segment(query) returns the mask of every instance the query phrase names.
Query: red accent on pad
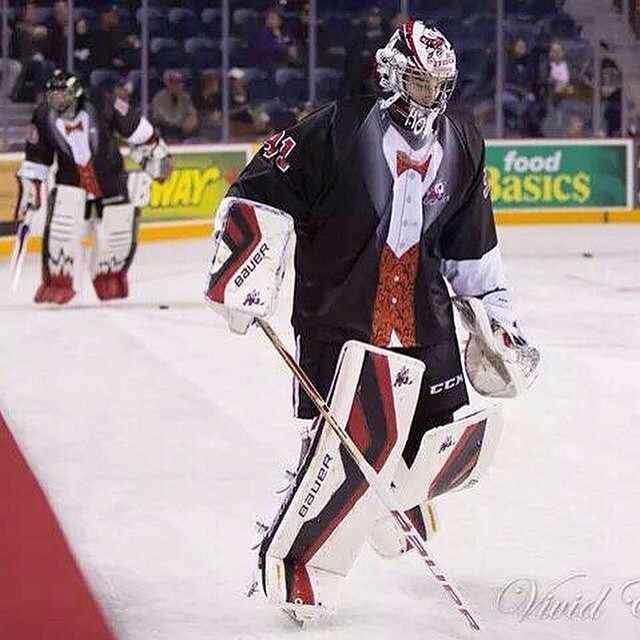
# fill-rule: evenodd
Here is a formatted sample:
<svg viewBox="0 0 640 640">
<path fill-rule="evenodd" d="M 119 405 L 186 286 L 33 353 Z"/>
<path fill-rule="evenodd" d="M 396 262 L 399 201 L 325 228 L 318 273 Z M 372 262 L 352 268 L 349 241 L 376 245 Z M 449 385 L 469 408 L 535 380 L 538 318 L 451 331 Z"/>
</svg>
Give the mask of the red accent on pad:
<svg viewBox="0 0 640 640">
<path fill-rule="evenodd" d="M 315 604 L 315 598 L 308 573 L 304 563 L 295 563 L 292 569 L 291 578 L 291 583 L 289 586 L 289 596 L 288 601 L 297 604 L 307 604 L 311 605 Z"/>
<path fill-rule="evenodd" d="M 429 488 L 428 497 L 430 499 L 456 488 L 466 480 L 477 464 L 481 446 L 475 447 L 469 451 L 467 447 L 471 440 L 479 436 L 481 443 L 486 426 L 486 419 L 482 421 L 468 426 L 452 451 L 438 474 L 431 483 Z"/>
<path fill-rule="evenodd" d="M 361 403 L 357 395 L 354 400 L 348 420 L 348 432 L 357 448 L 362 452 L 366 452 L 370 443 L 370 438 L 368 428 Z"/>
<path fill-rule="evenodd" d="M 0 510 L 0 626 L 3 640 L 115 640 L 85 581 L 43 492 L 14 440 L 0 413 L 0 485 L 3 489 Z"/>
<path fill-rule="evenodd" d="M 110 272 L 97 275 L 93 280 L 94 288 L 99 299 L 103 301 L 108 300 L 125 298 L 128 297 L 128 280 L 126 272 Z"/>
<path fill-rule="evenodd" d="M 307 564 L 310 560 L 352 509 L 369 487 L 368 483 L 363 479 L 354 489 L 352 493 L 325 528 L 298 559 L 293 569 L 292 581 L 288 586 L 288 602 L 293 602 L 293 598 L 302 596 L 308 587 L 307 597 L 311 598 L 310 602 L 302 600 L 306 603 L 313 604 L 313 594 L 306 569 Z M 381 393 L 381 397 L 387 430 L 387 436 L 384 444 L 375 460 L 369 462 L 377 472 L 381 470 L 388 458 L 389 454 L 397 441 L 397 429 L 391 377 L 386 356 L 367 352 L 365 362 L 367 357 L 372 359 L 377 385 Z M 351 415 L 358 419 L 357 430 L 366 429 L 367 442 L 370 442 L 370 428 L 363 412 L 352 409 L 347 426 L 348 433 L 353 437 L 353 426 L 351 422 Z M 360 402 L 356 395 L 357 404 L 361 406 Z M 298 587 L 294 594 L 294 585 Z"/>
<path fill-rule="evenodd" d="M 211 283 L 207 291 L 207 296 L 211 301 L 224 304 L 224 294 L 227 285 L 237 271 L 238 267 L 246 261 L 262 239 L 261 233 L 253 206 L 245 203 L 235 203 L 229 213 L 222 241 L 230 240 L 236 245 L 235 234 L 241 235 L 241 231 L 234 219 L 234 215 L 242 215 L 243 219 L 248 225 L 251 238 L 246 247 L 231 256 L 219 278 Z M 240 209 L 238 213 L 234 212 L 236 208 Z"/>
<path fill-rule="evenodd" d="M 34 303 L 53 303 L 62 305 L 67 303 L 77 294 L 73 288 L 73 278 L 69 275 L 64 274 L 50 275 L 47 270 L 43 275 L 43 281 L 38 288 L 34 297 Z"/>
</svg>

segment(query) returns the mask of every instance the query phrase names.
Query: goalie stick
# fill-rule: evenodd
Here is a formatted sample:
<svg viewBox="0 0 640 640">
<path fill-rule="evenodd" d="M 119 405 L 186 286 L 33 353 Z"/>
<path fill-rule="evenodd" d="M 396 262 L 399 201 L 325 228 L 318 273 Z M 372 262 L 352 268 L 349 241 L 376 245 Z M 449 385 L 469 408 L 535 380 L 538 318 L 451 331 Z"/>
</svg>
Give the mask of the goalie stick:
<svg viewBox="0 0 640 640">
<path fill-rule="evenodd" d="M 17 291 L 27 248 L 27 243 L 34 210 L 28 209 L 23 220 L 20 221 L 16 232 L 13 249 L 10 261 L 9 268 L 11 279 L 11 289 L 14 293 Z"/>
<path fill-rule="evenodd" d="M 306 374 L 288 351 L 270 324 L 262 318 L 256 316 L 255 321 L 281 356 L 327 423 L 330 426 L 358 467 L 366 481 L 373 489 L 400 527 L 407 541 L 415 550 L 445 592 L 450 596 L 458 611 L 466 620 L 472 629 L 481 630 L 477 618 L 441 570 L 419 534 L 409 519 L 399 507 L 391 488 L 381 483 L 378 475 L 355 444 L 347 432 L 337 421 L 325 401 Z"/>
</svg>

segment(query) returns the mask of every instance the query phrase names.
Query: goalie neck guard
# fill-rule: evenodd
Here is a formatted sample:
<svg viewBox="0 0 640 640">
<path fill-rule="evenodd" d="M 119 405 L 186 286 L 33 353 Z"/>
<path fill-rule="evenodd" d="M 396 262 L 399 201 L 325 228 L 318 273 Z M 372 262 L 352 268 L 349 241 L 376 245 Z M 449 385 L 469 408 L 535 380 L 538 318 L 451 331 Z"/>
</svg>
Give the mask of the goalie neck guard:
<svg viewBox="0 0 640 640">
<path fill-rule="evenodd" d="M 451 44 L 439 30 L 420 21 L 409 21 L 400 26 L 394 33 L 386 46 L 376 52 L 375 82 L 381 98 L 381 107 L 387 111 L 394 122 L 403 129 L 417 135 L 429 135 L 433 133 L 436 116 L 444 112 L 455 87 L 458 76 L 456 54 Z"/>
</svg>

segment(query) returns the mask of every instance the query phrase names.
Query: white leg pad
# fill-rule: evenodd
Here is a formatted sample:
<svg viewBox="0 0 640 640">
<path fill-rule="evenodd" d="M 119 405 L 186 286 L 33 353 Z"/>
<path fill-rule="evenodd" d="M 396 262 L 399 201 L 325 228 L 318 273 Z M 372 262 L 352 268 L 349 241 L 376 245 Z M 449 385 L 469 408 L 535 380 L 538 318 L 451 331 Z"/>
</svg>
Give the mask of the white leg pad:
<svg viewBox="0 0 640 640">
<path fill-rule="evenodd" d="M 42 283 L 36 294 L 35 302 L 55 302 L 61 304 L 68 302 L 75 294 L 73 285 L 79 274 L 82 254 L 81 240 L 86 227 L 84 219 L 86 200 L 86 192 L 81 189 L 60 184 L 52 192 L 51 208 L 45 224 L 43 240 Z"/>
<path fill-rule="evenodd" d="M 133 204 L 106 205 L 103 210 L 102 218 L 97 220 L 95 224 L 95 241 L 92 254 L 91 273 L 93 277 L 100 274 L 117 273 L 126 269 L 136 241 L 135 232 L 135 208 Z"/>
<path fill-rule="evenodd" d="M 370 489 L 352 460 L 330 428 L 321 422 L 299 471 L 296 480 L 261 546 L 260 555 L 264 591 L 270 601 L 299 619 L 310 619 L 331 611 L 335 608 L 341 586 L 382 508 L 374 491 Z M 390 484 L 404 447 L 417 402 L 424 365 L 413 359 L 357 342 L 348 342 L 343 349 L 329 399 L 331 410 L 339 423 L 345 425 L 354 442 L 386 483 Z"/>
<path fill-rule="evenodd" d="M 503 423 L 501 409 L 497 404 L 484 409 L 446 425 L 425 432 L 419 451 L 410 470 L 402 459 L 397 466 L 394 482 L 400 506 L 411 518 L 418 530 L 424 532 L 426 540 L 437 531 L 437 521 L 431 500 L 447 493 L 475 486 L 492 463 L 502 431 Z M 409 550 L 399 529 L 392 518 L 384 516 L 376 522 L 376 526 L 369 538 L 369 543 L 383 557 L 399 556 Z"/>
</svg>

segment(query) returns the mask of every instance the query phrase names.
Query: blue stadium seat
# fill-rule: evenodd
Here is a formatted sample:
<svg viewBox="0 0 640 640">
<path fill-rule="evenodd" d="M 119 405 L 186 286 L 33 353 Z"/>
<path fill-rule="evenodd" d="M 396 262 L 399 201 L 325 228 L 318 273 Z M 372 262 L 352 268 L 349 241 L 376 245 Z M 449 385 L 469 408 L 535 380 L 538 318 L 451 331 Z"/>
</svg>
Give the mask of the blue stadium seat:
<svg viewBox="0 0 640 640">
<path fill-rule="evenodd" d="M 303 77 L 298 77 L 292 76 L 286 80 L 280 89 L 280 96 L 287 105 L 293 107 L 297 106 L 299 103 L 307 101 L 309 96 L 309 89 L 307 79 Z"/>
<path fill-rule="evenodd" d="M 97 18 L 97 13 L 94 9 L 87 7 L 75 7 L 74 10 L 74 21 L 82 20 L 86 20 L 88 23 L 93 24 Z"/>
<path fill-rule="evenodd" d="M 170 68 L 188 67 L 189 62 L 188 58 L 184 51 L 184 48 L 178 44 L 177 40 L 170 38 L 151 38 L 150 45 L 151 58 L 154 65 L 162 70 Z"/>
<path fill-rule="evenodd" d="M 328 47 L 337 46 L 347 46 L 352 38 L 354 31 L 354 25 L 351 19 L 347 17 L 339 17 L 334 15 L 328 17 L 322 21 L 322 25 L 325 43 Z"/>
<path fill-rule="evenodd" d="M 279 88 L 283 86 L 292 78 L 301 79 L 305 79 L 305 74 L 300 69 L 291 67 L 281 67 L 276 70 L 274 75 L 276 84 Z"/>
<path fill-rule="evenodd" d="M 488 61 L 487 50 L 481 47 L 473 47 L 464 49 L 459 52 L 458 58 L 461 77 L 468 81 L 473 81 L 482 79 L 486 73 Z"/>
<path fill-rule="evenodd" d="M 240 7 L 233 12 L 232 20 L 235 28 L 235 31 L 243 37 L 250 38 L 256 34 L 262 23 L 261 14 L 257 11 L 253 9 L 244 7 Z"/>
<path fill-rule="evenodd" d="M 344 83 L 344 73 L 333 68 L 319 67 L 314 71 L 314 79 L 316 90 L 316 94 L 318 102 L 325 102 L 337 99 L 343 95 Z"/>
<path fill-rule="evenodd" d="M 203 29 L 199 18 L 193 10 L 182 7 L 170 9 L 168 14 L 169 24 L 172 36 L 179 39 L 184 39 L 203 34 Z"/>
<path fill-rule="evenodd" d="M 90 82 L 91 86 L 96 87 L 106 92 L 111 92 L 117 84 L 118 85 L 121 79 L 120 73 L 111 69 L 96 69 L 90 73 Z"/>
<path fill-rule="evenodd" d="M 255 53 L 249 44 L 237 38 L 229 38 L 229 49 L 230 67 L 249 67 L 255 65 Z"/>
<path fill-rule="evenodd" d="M 184 46 L 185 52 L 189 57 L 193 66 L 197 68 L 212 67 L 218 67 L 221 63 L 221 53 L 219 45 L 217 41 L 210 38 L 200 36 L 190 38 L 186 40 Z"/>
<path fill-rule="evenodd" d="M 222 24 L 221 9 L 217 8 L 204 8 L 201 13 L 201 21 L 204 33 L 209 37 L 220 38 L 222 34 Z"/>
<path fill-rule="evenodd" d="M 558 13 L 560 14 L 552 15 L 540 22 L 547 26 L 548 31 L 554 36 L 561 38 L 569 38 L 578 37 L 581 31 L 571 16 L 565 13 Z"/>
<path fill-rule="evenodd" d="M 269 78 L 269 74 L 263 70 L 257 67 L 247 67 L 241 69 L 244 75 L 244 80 L 246 84 L 251 104 L 256 105 L 271 99 L 275 96 L 276 92 Z"/>
</svg>

